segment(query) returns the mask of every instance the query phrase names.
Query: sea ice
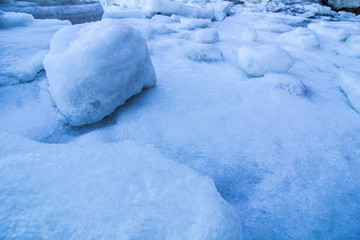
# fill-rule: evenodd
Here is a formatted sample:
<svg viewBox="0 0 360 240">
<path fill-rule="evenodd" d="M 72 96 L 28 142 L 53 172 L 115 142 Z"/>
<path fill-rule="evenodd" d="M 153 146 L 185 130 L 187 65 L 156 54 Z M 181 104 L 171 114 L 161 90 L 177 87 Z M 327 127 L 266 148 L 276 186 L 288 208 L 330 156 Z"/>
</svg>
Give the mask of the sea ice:
<svg viewBox="0 0 360 240">
<path fill-rule="evenodd" d="M 44 65 L 49 82 L 50 92 L 58 108 L 66 117 L 71 125 L 77 126 L 96 122 L 112 112 L 129 98 L 138 93 L 145 87 L 155 86 L 156 80 L 155 74 L 149 54 L 147 44 L 139 32 L 117 20 L 111 19 L 106 19 L 99 22 L 76 25 L 64 28 L 58 31 L 51 41 L 50 51 L 44 59 Z"/>
<path fill-rule="evenodd" d="M 294 65 L 295 61 L 288 53 L 275 45 L 246 44 L 248 45 L 241 46 L 238 50 L 238 60 L 240 67 L 244 69 L 249 75 L 257 77 L 262 76 L 268 72 L 285 73 Z"/>
</svg>

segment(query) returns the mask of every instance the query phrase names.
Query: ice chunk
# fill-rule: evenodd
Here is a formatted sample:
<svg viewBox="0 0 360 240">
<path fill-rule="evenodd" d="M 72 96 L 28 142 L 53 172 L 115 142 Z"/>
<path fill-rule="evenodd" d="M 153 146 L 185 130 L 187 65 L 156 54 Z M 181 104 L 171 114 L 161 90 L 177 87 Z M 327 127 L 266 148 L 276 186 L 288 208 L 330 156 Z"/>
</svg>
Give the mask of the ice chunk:
<svg viewBox="0 0 360 240">
<path fill-rule="evenodd" d="M 255 29 L 246 29 L 242 34 L 242 40 L 245 41 L 256 41 L 257 37 L 257 33 Z"/>
<path fill-rule="evenodd" d="M 0 29 L 5 28 L 20 26 L 25 26 L 33 22 L 34 20 L 33 16 L 29 14 L 22 13 L 8 12 L 4 12 L 0 10 Z"/>
<path fill-rule="evenodd" d="M 233 209 L 221 197 L 210 178 L 201 176 L 191 169 L 165 158 L 152 146 L 139 146 L 131 142 L 103 143 L 90 137 L 86 137 L 78 142 L 67 144 L 44 144 L 0 132 L 0 203 L 0 239 L 10 239 L 119 239 L 241 239 L 241 224 Z"/>
<path fill-rule="evenodd" d="M 285 73 L 295 64 L 295 60 L 284 50 L 275 45 L 267 45 L 249 44 L 243 46 L 238 49 L 238 59 L 240 67 L 244 69 L 248 74 L 257 77 L 262 76 L 268 72 Z"/>
<path fill-rule="evenodd" d="M 180 18 L 180 22 L 183 26 L 185 28 L 190 30 L 196 28 L 204 28 L 208 27 L 211 23 L 211 20 L 207 19 L 188 18 Z"/>
<path fill-rule="evenodd" d="M 201 29 L 196 32 L 196 41 L 203 43 L 215 43 L 219 41 L 219 35 L 217 30 L 215 29 Z"/>
<path fill-rule="evenodd" d="M 64 28 L 58 31 L 51 41 L 50 51 L 43 60 L 52 96 L 59 109 L 67 118 L 71 125 L 77 126 L 92 123 L 98 121 L 115 110 L 115 108 L 122 104 L 129 98 L 138 93 L 145 87 L 155 86 L 156 78 L 146 43 L 139 32 L 115 19 L 106 19 L 99 22 L 76 25 Z"/>
<path fill-rule="evenodd" d="M 360 112 L 360 78 L 358 74 L 346 72 L 342 72 L 340 76 L 340 86 L 341 88 L 345 93 L 351 104 L 356 110 Z"/>
<path fill-rule="evenodd" d="M 211 45 L 203 44 L 199 44 L 192 47 L 187 51 L 187 55 L 191 60 L 201 62 L 215 62 L 222 61 L 223 59 L 223 55 L 222 51 L 218 48 Z"/>
<path fill-rule="evenodd" d="M 319 41 L 317 37 L 313 31 L 307 28 L 298 27 L 296 30 L 282 34 L 280 37 L 281 40 L 286 42 L 292 45 L 305 49 L 311 49 L 318 48 L 320 45 Z"/>
</svg>

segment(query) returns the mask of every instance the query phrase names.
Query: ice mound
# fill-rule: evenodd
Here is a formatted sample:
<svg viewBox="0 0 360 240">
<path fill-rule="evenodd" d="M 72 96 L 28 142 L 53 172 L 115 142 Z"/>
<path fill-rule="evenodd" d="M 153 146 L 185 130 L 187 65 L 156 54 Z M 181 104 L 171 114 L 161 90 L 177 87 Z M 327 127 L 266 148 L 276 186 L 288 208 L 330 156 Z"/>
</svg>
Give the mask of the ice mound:
<svg viewBox="0 0 360 240">
<path fill-rule="evenodd" d="M 33 16 L 28 14 L 22 13 L 8 12 L 4 12 L 0 10 L 0 29 L 5 28 L 20 26 L 25 26 L 33 22 L 34 20 Z"/>
<path fill-rule="evenodd" d="M 194 61 L 201 62 L 209 62 L 207 63 L 222 61 L 223 59 L 223 55 L 222 51 L 218 48 L 214 46 L 205 44 L 199 44 L 192 46 L 187 52 L 187 57 L 192 60 Z"/>
<path fill-rule="evenodd" d="M 68 21 L 50 20 L 34 20 L 32 16 L 24 13 L 0 13 L 0 86 L 4 86 L 33 81 L 41 70 L 43 70 L 43 60 L 45 55 L 49 49 L 49 42 L 54 33 L 59 29 L 70 24 Z"/>
<path fill-rule="evenodd" d="M 347 96 L 347 97 L 351 104 L 356 110 L 360 112 L 360 78 L 358 74 L 352 73 L 346 72 L 348 73 L 343 72 L 340 76 L 340 86 Z"/>
<path fill-rule="evenodd" d="M 238 49 L 238 60 L 240 67 L 244 69 L 246 73 L 252 76 L 258 77 L 263 75 L 268 72 L 285 73 L 295 64 L 295 60 L 285 51 L 275 45 L 264 45 L 252 44 L 248 44 L 243 46 Z"/>
<path fill-rule="evenodd" d="M 202 43 L 209 43 L 209 44 L 218 42 L 219 40 L 219 35 L 217 30 L 215 29 L 201 29 L 196 32 L 196 41 Z"/>
<path fill-rule="evenodd" d="M 241 223 L 229 204 L 222 199 L 210 178 L 201 176 L 191 169 L 165 158 L 153 147 L 148 145 L 140 147 L 129 141 L 114 143 L 101 143 L 96 139 L 88 137 L 77 142 L 66 144 L 44 144 L 0 132 L 0 199 L 1 203 L 0 214 L 0 239 L 158 239 L 241 239 Z"/>
<path fill-rule="evenodd" d="M 50 51 L 43 60 L 52 96 L 59 109 L 66 117 L 71 125 L 77 126 L 96 122 L 112 112 L 129 98 L 138 93 L 144 88 L 154 86 L 156 82 L 156 77 L 148 51 L 147 44 L 139 32 L 128 26 L 122 24 L 117 20 L 108 19 L 98 22 L 72 26 L 63 28 L 56 33 L 51 41 Z"/>
<path fill-rule="evenodd" d="M 295 46 L 305 49 L 310 49 L 308 50 L 314 49 L 319 47 L 320 45 L 319 41 L 315 33 L 311 30 L 307 28 L 299 27 L 293 31 L 285 33 L 280 36 L 280 40 L 288 43 Z"/>
</svg>

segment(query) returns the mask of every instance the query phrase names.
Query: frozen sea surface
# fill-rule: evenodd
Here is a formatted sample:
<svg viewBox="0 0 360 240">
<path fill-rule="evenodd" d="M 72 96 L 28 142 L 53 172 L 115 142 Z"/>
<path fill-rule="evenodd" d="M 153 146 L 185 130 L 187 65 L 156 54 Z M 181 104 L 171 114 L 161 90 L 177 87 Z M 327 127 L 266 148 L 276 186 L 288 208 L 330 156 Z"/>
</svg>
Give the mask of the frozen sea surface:
<svg viewBox="0 0 360 240">
<path fill-rule="evenodd" d="M 25 161 L 41 158 L 50 148 L 52 152 L 49 163 L 56 167 L 64 151 L 76 151 L 76 163 L 70 163 L 71 155 L 64 163 L 68 168 L 91 172 L 100 166 L 100 159 L 108 156 L 101 150 L 103 145 L 110 154 L 114 154 L 108 146 L 136 149 L 151 145 L 163 156 L 195 170 L 198 174 L 210 177 L 215 186 L 207 196 L 218 207 L 219 197 L 212 198 L 218 191 L 222 198 L 230 204 L 240 219 L 232 218 L 242 227 L 243 239 L 358 239 L 360 235 L 360 141 L 359 91 L 360 59 L 358 54 L 360 30 L 360 18 L 350 15 L 345 17 L 313 3 L 296 4 L 289 10 L 288 5 L 269 5 L 265 12 L 256 4 L 237 5 L 231 9 L 234 14 L 221 21 L 210 22 L 206 27 L 217 31 L 220 39 L 211 43 L 197 43 L 198 26 L 186 27 L 179 21 L 180 17 L 125 18 L 120 21 L 139 30 L 147 41 L 157 78 L 157 86 L 133 97 L 109 116 L 96 124 L 79 127 L 70 127 L 51 101 L 45 76 L 38 76 L 34 82 L 0 88 L 1 131 L 24 136 L 44 143 L 10 137 L 16 147 L 7 147 L 9 140 L 2 140 L 2 155 L 23 161 L 19 168 L 1 158 L 2 177 L 12 181 L 13 190 L 3 189 L 21 199 L 27 191 L 36 196 L 41 193 L 51 193 L 50 197 L 67 191 L 72 182 L 63 176 L 64 186 L 50 190 L 36 181 L 21 189 L 21 180 L 30 173 Z M 274 73 L 272 69 L 260 74 L 248 74 L 239 63 L 238 50 L 250 45 L 263 46 L 275 46 L 293 59 L 294 65 L 284 71 Z M 194 61 L 189 55 L 189 49 L 218 49 L 222 54 L 221 61 Z M 219 216 L 233 216 L 233 211 L 221 210 L 209 213 L 207 229 L 220 229 L 219 232 L 239 231 L 239 228 L 224 228 Z M 160 214 L 165 214 L 163 208 L 149 204 L 141 207 L 147 211 L 159 210 L 149 213 L 153 218 L 142 226 L 147 230 L 159 225 Z M 70 205 L 88 201 L 101 202 L 104 194 L 97 190 L 87 192 L 85 187 L 83 195 L 79 194 L 76 203 L 69 200 Z M 120 180 L 114 184 L 107 184 L 104 191 L 116 197 L 117 184 L 136 184 L 136 178 L 118 177 L 113 171 L 111 176 Z M 109 212 L 99 210 L 95 215 L 93 225 L 74 225 L 75 233 L 85 231 L 83 226 L 94 226 L 104 229 L 103 221 Z M 30 209 L 19 221 L 27 222 L 38 213 L 28 205 L 20 203 L 19 208 Z M 182 211 L 183 215 L 177 215 L 178 221 L 185 224 L 197 218 Z M 113 166 L 104 160 L 104 168 L 100 167 L 95 178 L 108 179 L 105 165 Z M 87 216 L 82 207 L 73 215 L 74 208 L 68 208 L 70 216 Z M 125 205 L 110 204 L 110 212 L 121 212 Z M 65 205 L 51 205 L 49 212 L 67 210 Z M 184 227 L 190 240 L 199 229 Z M 97 233 L 112 233 L 114 223 L 110 221 L 105 230 Z M 4 212 L 21 211 L 8 205 L 1 205 Z M 82 155 L 82 152 L 99 149 L 99 154 Z M 145 173 L 147 164 L 138 164 L 139 173 Z M 275 54 L 272 61 L 282 63 L 281 54 Z M 63 221 L 67 224 L 74 220 L 54 217 L 54 221 Z M 6 222 L 10 215 L 2 213 L 0 220 Z M 266 62 L 259 62 L 261 68 L 269 69 Z M 271 7 L 290 13 L 272 12 Z M 176 206 L 176 198 L 165 198 Z M 127 224 L 128 232 L 136 225 Z M 189 193 L 183 188 L 179 195 Z M 144 161 L 140 155 L 136 163 Z M 16 173 L 19 178 L 9 178 Z M 39 203 L 51 201 L 39 199 Z M 138 150 L 147 155 L 148 151 Z"/>
</svg>

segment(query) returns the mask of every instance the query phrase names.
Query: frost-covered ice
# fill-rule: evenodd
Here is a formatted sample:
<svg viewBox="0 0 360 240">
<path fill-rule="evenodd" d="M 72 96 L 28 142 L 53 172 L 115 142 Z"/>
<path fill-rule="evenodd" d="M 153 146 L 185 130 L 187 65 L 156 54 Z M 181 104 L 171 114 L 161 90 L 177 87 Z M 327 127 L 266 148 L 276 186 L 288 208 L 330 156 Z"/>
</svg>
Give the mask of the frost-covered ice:
<svg viewBox="0 0 360 240">
<path fill-rule="evenodd" d="M 50 20 L 35 20 L 31 15 L 23 13 L 9 13 L 0 11 L 0 86 L 28 82 L 34 80 L 39 71 L 43 70 L 43 59 L 49 48 L 49 42 L 54 33 L 59 29 L 70 24 L 68 21 Z"/>
<path fill-rule="evenodd" d="M 294 65 L 295 61 L 288 53 L 275 45 L 264 45 L 252 44 L 248 44 L 243 46 L 238 49 L 238 59 L 240 67 L 244 69 L 247 74 L 258 77 L 263 75 L 268 72 L 285 73 Z"/>
<path fill-rule="evenodd" d="M 185 29 L 179 20 L 185 16 L 153 13 L 135 18 L 124 18 L 116 21 L 139 30 L 147 41 L 157 78 L 157 86 L 133 97 L 103 120 L 95 124 L 78 127 L 69 126 L 51 102 L 46 78 L 37 76 L 32 83 L 12 85 L 0 88 L 0 130 L 25 136 L 34 140 L 53 144 L 42 144 L 9 135 L 0 145 L 6 155 L 21 160 L 20 165 L 4 163 L 0 157 L 0 179 L 31 179 L 20 186 L 15 184 L 10 188 L 0 188 L 16 195 L 20 199 L 31 200 L 20 209 L 13 207 L 9 212 L 15 216 L 20 212 L 25 212 L 21 219 L 29 224 L 42 215 L 50 232 L 58 226 L 79 226 L 75 232 L 79 237 L 97 232 L 96 238 L 106 237 L 111 230 L 105 220 L 121 222 L 116 214 L 125 210 L 122 204 L 95 207 L 85 213 L 83 202 L 110 201 L 118 189 L 143 183 L 139 177 L 125 181 L 122 175 L 108 174 L 104 169 L 117 169 L 108 158 L 100 159 L 102 155 L 143 154 L 145 160 L 136 157 L 133 164 L 117 163 L 125 169 L 148 176 L 142 165 L 149 168 L 149 172 L 157 181 L 156 189 L 172 179 L 166 172 L 158 173 L 157 168 L 164 158 L 173 160 L 194 170 L 194 184 L 186 182 L 187 177 L 177 178 L 184 188 L 180 193 L 175 188 L 173 193 L 188 196 L 187 188 L 202 191 L 201 178 L 211 185 L 209 176 L 224 200 L 220 199 L 213 186 L 210 194 L 194 204 L 193 212 L 180 211 L 176 218 L 151 218 L 138 228 L 142 214 L 135 214 L 135 222 L 125 222 L 122 229 L 145 229 L 146 236 L 168 219 L 184 226 L 209 202 L 226 201 L 233 207 L 240 220 L 220 206 L 218 211 L 207 212 L 200 229 L 192 229 L 191 239 L 204 229 L 223 229 L 224 233 L 231 234 L 239 228 L 222 228 L 219 216 L 241 222 L 244 240 L 255 239 L 358 239 L 360 222 L 360 117 L 358 107 L 359 54 L 360 18 L 352 14 L 338 13 L 313 1 L 291 0 L 274 0 L 266 4 L 245 3 L 231 6 L 230 16 L 220 21 L 209 20 L 207 28 L 217 30 L 221 41 L 211 44 L 198 43 L 196 37 L 197 27 Z M 72 215 L 45 199 L 38 208 L 31 208 L 36 200 L 25 194 L 44 193 L 36 196 L 64 196 L 67 191 L 72 191 L 68 184 L 81 182 L 84 194 L 88 195 L 65 201 L 58 206 L 71 206 L 81 218 L 65 217 Z M 239 66 L 238 49 L 255 52 L 243 57 L 244 63 L 263 55 L 255 73 L 263 73 L 255 78 Z M 141 198 L 147 205 L 136 205 L 143 212 L 169 213 L 168 205 L 147 204 L 146 198 Z M 175 1 L 185 6 L 203 7 L 219 6 L 222 1 Z M 51 174 L 69 180 L 62 184 L 42 171 L 38 175 L 29 175 L 32 169 L 48 169 Z M 62 160 L 69 169 L 70 178 L 63 177 L 56 159 Z M 142 7 L 114 6 L 127 12 L 146 13 Z M 29 35 L 29 47 L 33 44 L 31 39 L 33 27 L 30 23 L 23 31 L 22 39 Z M 106 185 L 102 189 L 88 186 L 101 178 Z M 178 200 L 169 196 L 166 200 L 170 206 L 178 205 Z M 73 163 L 68 159 L 82 159 L 88 155 L 89 165 L 77 160 Z M 172 162 L 170 173 L 177 172 L 180 166 Z M 40 159 L 38 164 L 25 164 L 27 160 Z M 147 163 L 155 151 L 160 157 Z M 0 212 L 0 221 L 10 224 L 4 217 Z M 178 227 L 186 229 L 178 235 L 184 238 L 187 227 Z M 162 234 L 173 227 L 164 226 Z M 117 178 L 122 184 L 111 185 Z M 41 211 L 47 206 L 51 206 L 51 211 Z M 89 227 L 84 231 L 79 221 Z M 14 27 L 7 33 L 14 32 L 19 27 Z M 42 179 L 50 184 L 38 184 Z M 138 189 L 132 189 L 133 194 L 139 193 Z M 92 228 L 96 224 L 105 228 Z M 130 199 L 119 198 L 123 203 Z"/>
<path fill-rule="evenodd" d="M 99 143 L 98 139 L 86 138 L 78 142 L 66 144 L 45 144 L 0 132 L 0 238 L 5 239 L 148 239 L 241 239 L 241 225 L 235 212 L 221 197 L 210 178 L 201 176 L 193 170 L 165 158 L 152 146 L 140 147 L 129 141 L 114 143 Z"/>
<path fill-rule="evenodd" d="M 130 27 L 115 20 L 107 19 L 100 22 L 72 26 L 64 28 L 57 32 L 51 41 L 50 51 L 44 59 L 44 65 L 49 82 L 50 92 L 57 106 L 69 121 L 71 125 L 77 126 L 93 123 L 100 120 L 111 113 L 129 98 L 138 93 L 144 88 L 154 86 L 156 82 L 156 78 L 146 43 L 139 32 Z"/>
</svg>

